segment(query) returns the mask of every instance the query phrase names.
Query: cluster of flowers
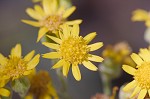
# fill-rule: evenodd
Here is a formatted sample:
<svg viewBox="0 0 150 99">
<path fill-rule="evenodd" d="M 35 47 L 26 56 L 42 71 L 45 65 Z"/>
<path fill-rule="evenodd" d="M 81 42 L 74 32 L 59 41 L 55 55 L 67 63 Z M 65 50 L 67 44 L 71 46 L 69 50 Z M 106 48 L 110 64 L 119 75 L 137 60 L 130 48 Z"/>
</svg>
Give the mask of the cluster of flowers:
<svg viewBox="0 0 150 99">
<path fill-rule="evenodd" d="M 83 21 L 80 19 L 69 21 L 66 19 L 75 11 L 76 7 L 74 6 L 69 7 L 60 4 L 58 0 L 35 0 L 33 1 L 38 2 L 42 3 L 38 5 L 37 4 L 32 8 L 27 8 L 26 11 L 28 15 L 37 21 L 26 20 L 22 20 L 22 22 L 40 28 L 38 33 L 37 42 L 41 41 L 43 45 L 53 50 L 54 51 L 42 55 L 43 58 L 54 59 L 58 59 L 59 61 L 55 63 L 52 67 L 54 69 L 61 68 L 63 76 L 66 78 L 71 67 L 74 78 L 78 81 L 82 80 L 81 79 L 81 75 L 79 65 L 83 64 L 86 68 L 93 71 L 97 71 L 99 69 L 90 61 L 98 62 L 102 62 L 103 58 L 96 55 L 90 54 L 90 52 L 97 50 L 103 46 L 103 42 L 99 42 L 92 44 L 88 44 L 96 37 L 96 32 L 90 33 L 84 37 L 79 36 L 80 30 L 79 24 Z M 16 44 L 16 46 L 11 50 L 10 54 L 7 58 L 0 53 L 0 93 L 1 97 L 8 97 L 11 95 L 11 91 L 5 87 L 7 84 L 11 84 L 11 89 L 19 94 L 22 98 L 31 99 L 35 98 L 42 99 L 49 99 L 53 98 L 58 99 L 58 96 L 52 84 L 49 74 L 45 71 L 41 71 L 38 73 L 36 73 L 36 67 L 40 60 L 40 53 L 34 56 L 35 52 L 34 50 L 29 53 L 24 57 L 22 55 L 22 51 L 21 44 Z M 135 68 L 131 66 L 127 65 L 123 65 L 123 70 L 133 76 L 133 81 L 126 85 L 123 89 L 125 91 L 129 91 L 134 89 L 134 90 L 130 97 L 133 97 L 138 95 L 138 99 L 144 99 L 146 95 L 150 95 L 150 57 L 150 49 L 142 48 L 138 54 L 132 53 L 131 57 L 136 64 Z M 118 51 L 114 48 L 114 52 L 107 50 L 104 52 L 104 56 L 109 56 L 114 59 L 113 63 L 117 63 L 121 64 L 122 60 L 117 60 L 129 54 L 128 50 L 121 50 L 124 52 L 119 52 L 121 54 L 117 55 Z M 147 12 L 140 10 L 134 12 L 133 21 L 145 21 L 145 23 L 149 28 L 150 24 L 150 19 Z M 48 40 L 40 40 L 48 37 Z M 111 99 L 115 98 L 113 95 Z M 108 98 L 110 97 L 105 96 Z"/>
<path fill-rule="evenodd" d="M 62 68 L 62 75 L 67 76 L 70 68 L 72 68 L 72 73 L 74 77 L 77 81 L 81 81 L 81 76 L 78 64 L 82 64 L 88 69 L 93 71 L 97 71 L 99 69 L 89 61 L 102 62 L 104 58 L 98 57 L 100 56 L 90 54 L 91 51 L 95 51 L 103 46 L 102 42 L 95 43 L 93 44 L 89 44 L 92 39 L 96 36 L 96 32 L 93 32 L 84 37 L 80 36 L 79 35 L 80 31 L 79 24 L 83 21 L 79 19 L 78 20 L 68 21 L 67 18 L 75 11 L 76 7 L 74 6 L 68 8 L 64 6 L 59 5 L 59 4 L 58 0 L 43 0 L 39 2 L 43 5 L 36 5 L 35 4 L 34 9 L 30 8 L 27 8 L 26 13 L 31 17 L 38 21 L 24 20 L 21 21 L 25 23 L 40 28 L 38 33 L 37 42 L 38 42 L 43 38 L 49 37 L 48 38 L 52 40 L 50 41 L 46 41 L 42 42 L 42 44 L 49 48 L 54 50 L 54 52 L 50 52 L 42 55 L 43 58 L 54 59 L 59 59 L 59 61 L 52 67 L 53 69 L 58 68 Z M 0 81 L 1 79 L 0 85 L 1 89 L 0 90 L 0 95 L 3 96 L 8 96 L 10 95 L 10 91 L 2 87 L 4 87 L 9 81 L 11 84 L 12 88 L 16 92 L 21 93 L 19 94 L 23 97 L 21 89 L 16 88 L 21 86 L 17 86 L 20 81 L 21 84 L 22 78 L 24 81 L 24 77 L 28 76 L 31 80 L 30 79 L 31 86 L 29 90 L 29 94 L 26 99 L 33 97 L 37 97 L 40 99 L 43 99 L 43 97 L 48 97 L 46 93 L 42 98 L 40 98 L 39 97 L 41 97 L 41 93 L 44 93 L 42 95 L 47 92 L 51 93 L 55 91 L 48 92 L 49 88 L 48 84 L 51 82 L 47 79 L 47 81 L 43 82 L 44 80 L 40 77 L 45 75 L 48 79 L 46 72 L 45 72 L 37 74 L 34 73 L 35 69 L 38 64 L 40 60 L 40 53 L 35 56 L 34 55 L 35 51 L 32 51 L 24 57 L 22 56 L 21 51 L 22 53 L 21 44 L 17 44 L 13 49 L 12 47 L 11 53 L 8 58 L 4 57 L 1 53 L 0 56 L 0 74 L 1 76 Z M 57 99 L 56 94 L 49 94 Z M 45 87 L 43 88 L 42 86 L 46 86 L 46 89 Z"/>
</svg>

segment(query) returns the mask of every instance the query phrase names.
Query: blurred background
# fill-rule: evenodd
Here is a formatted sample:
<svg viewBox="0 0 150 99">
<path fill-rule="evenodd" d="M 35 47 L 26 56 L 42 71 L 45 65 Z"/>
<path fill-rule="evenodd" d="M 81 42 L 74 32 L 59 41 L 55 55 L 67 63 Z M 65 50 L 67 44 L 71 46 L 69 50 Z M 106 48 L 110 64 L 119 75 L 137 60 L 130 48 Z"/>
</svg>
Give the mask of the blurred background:
<svg viewBox="0 0 150 99">
<path fill-rule="evenodd" d="M 144 24 L 140 22 L 131 22 L 131 16 L 133 11 L 139 8 L 143 9 L 148 10 L 150 9 L 150 0 L 73 0 L 73 4 L 78 8 L 69 19 L 83 19 L 83 23 L 81 25 L 81 30 L 80 35 L 84 36 L 91 32 L 97 32 L 98 35 L 96 37 L 92 42 L 93 43 L 99 41 L 103 41 L 104 45 L 102 49 L 94 52 L 95 54 L 100 55 L 103 49 L 109 44 L 114 44 L 121 41 L 125 41 L 129 43 L 133 50 L 133 52 L 138 52 L 139 48 L 147 47 L 148 45 L 144 40 L 144 32 L 146 28 Z M 18 43 L 21 43 L 23 48 L 23 55 L 24 55 L 31 51 L 35 49 L 37 53 L 44 53 L 49 52 L 48 48 L 44 47 L 41 43 L 36 43 L 38 28 L 34 28 L 31 26 L 25 24 L 20 21 L 22 19 L 31 19 L 25 12 L 26 7 L 33 7 L 33 3 L 29 0 L 0 0 L 0 52 L 4 54 L 5 56 L 9 55 L 10 49 Z M 102 86 L 100 77 L 98 72 L 94 72 L 90 71 L 82 66 L 80 66 L 82 76 L 82 80 L 78 83 L 73 77 L 71 71 L 69 73 L 68 79 L 69 88 L 69 92 L 74 99 L 88 99 L 95 94 L 102 91 Z M 40 69 L 45 69 L 49 71 L 53 80 L 55 87 L 59 89 L 59 82 L 57 78 L 54 70 L 50 70 L 51 66 L 50 60 L 41 58 L 40 63 L 37 68 Z M 132 77 L 124 72 L 119 79 L 116 79 L 112 82 L 113 86 L 121 86 L 124 82 L 131 81 Z M 94 64 L 98 66 L 97 62 Z"/>
</svg>

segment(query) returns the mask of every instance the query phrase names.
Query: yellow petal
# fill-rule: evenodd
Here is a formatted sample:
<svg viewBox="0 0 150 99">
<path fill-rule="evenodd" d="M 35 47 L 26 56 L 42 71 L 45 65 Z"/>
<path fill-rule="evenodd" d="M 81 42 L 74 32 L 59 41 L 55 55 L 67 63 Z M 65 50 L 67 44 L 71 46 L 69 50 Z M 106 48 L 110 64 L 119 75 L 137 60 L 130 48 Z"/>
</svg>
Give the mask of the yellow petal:
<svg viewBox="0 0 150 99">
<path fill-rule="evenodd" d="M 1 80 L 6 80 L 10 79 L 10 76 L 6 75 L 3 75 L 0 79 Z"/>
<path fill-rule="evenodd" d="M 26 12 L 29 16 L 33 18 L 33 19 L 40 20 L 42 19 L 42 16 L 34 10 L 31 8 L 27 8 Z"/>
<path fill-rule="evenodd" d="M 41 43 L 47 47 L 54 49 L 59 49 L 60 47 L 60 45 L 52 43 L 45 42 Z"/>
<path fill-rule="evenodd" d="M 62 43 L 62 40 L 53 36 L 46 35 L 48 36 L 46 37 L 48 37 L 57 43 L 60 44 Z"/>
<path fill-rule="evenodd" d="M 39 41 L 48 31 L 48 29 L 44 27 L 42 27 L 42 29 L 41 27 L 38 33 L 37 43 L 38 41 L 39 43 Z"/>
<path fill-rule="evenodd" d="M 76 7 L 74 6 L 68 9 L 64 12 L 63 17 L 64 19 L 68 17 L 75 11 Z"/>
<path fill-rule="evenodd" d="M 71 35 L 76 36 L 78 36 L 80 31 L 79 26 L 80 25 L 76 24 L 75 25 L 74 24 L 71 32 Z"/>
<path fill-rule="evenodd" d="M 66 37 L 70 36 L 70 29 L 68 25 L 64 24 L 63 26 L 63 30 L 64 38 L 68 38 Z"/>
<path fill-rule="evenodd" d="M 14 46 L 11 50 L 10 54 L 13 56 L 14 54 Z"/>
<path fill-rule="evenodd" d="M 90 55 L 92 56 L 88 57 L 88 60 L 98 62 L 102 62 L 104 59 L 103 58 L 96 55 Z"/>
<path fill-rule="evenodd" d="M 27 70 L 34 69 L 39 62 L 40 56 L 38 53 L 27 65 L 27 67 L 28 65 Z"/>
<path fill-rule="evenodd" d="M 0 95 L 3 96 L 7 97 L 11 94 L 10 93 L 7 89 L 1 88 L 0 89 Z"/>
<path fill-rule="evenodd" d="M 48 15 L 52 14 L 51 7 L 50 5 L 52 0 L 43 0 L 43 6 L 44 12 Z"/>
<path fill-rule="evenodd" d="M 150 19 L 149 19 L 145 21 L 145 25 L 148 27 L 150 27 Z"/>
<path fill-rule="evenodd" d="M 123 89 L 123 91 L 127 92 L 134 88 L 137 84 L 135 80 L 133 80 L 133 81 L 127 84 Z"/>
<path fill-rule="evenodd" d="M 60 60 L 51 68 L 54 69 L 59 68 L 63 66 L 64 62 L 64 60 Z"/>
<path fill-rule="evenodd" d="M 97 42 L 99 43 L 95 43 L 87 46 L 90 48 L 90 51 L 94 51 L 102 47 L 103 45 L 103 43 L 101 42 Z"/>
<path fill-rule="evenodd" d="M 123 65 L 122 67 L 124 71 L 128 73 L 129 74 L 134 75 L 136 71 L 136 69 L 132 67 L 127 65 Z"/>
<path fill-rule="evenodd" d="M 84 61 L 83 64 L 86 68 L 93 71 L 97 71 L 98 69 L 96 66 L 89 61 Z"/>
<path fill-rule="evenodd" d="M 62 15 L 64 13 L 65 9 L 65 7 L 64 6 L 60 6 L 57 11 L 58 16 L 59 15 Z"/>
<path fill-rule="evenodd" d="M 34 6 L 35 11 L 41 15 L 42 17 L 45 16 L 43 9 L 42 10 L 41 6 L 37 5 Z"/>
<path fill-rule="evenodd" d="M 68 21 L 64 23 L 68 25 L 81 24 L 82 22 L 82 20 L 80 19 L 76 19 L 78 20 Z"/>
<path fill-rule="evenodd" d="M 132 22 L 133 21 L 146 21 L 144 20 L 148 19 L 149 16 L 147 11 L 140 9 L 139 9 L 133 12 Z"/>
<path fill-rule="evenodd" d="M 19 44 L 15 44 L 17 45 L 13 48 L 12 49 L 11 54 L 12 56 L 21 57 L 22 49 L 21 50 L 21 45 Z"/>
<path fill-rule="evenodd" d="M 53 59 L 60 58 L 62 56 L 57 52 L 51 52 L 49 53 L 43 54 L 43 56 L 41 57 L 46 58 Z"/>
<path fill-rule="evenodd" d="M 144 99 L 144 97 L 145 97 L 147 93 L 147 89 L 142 89 L 139 94 L 138 97 L 138 99 Z"/>
<path fill-rule="evenodd" d="M 15 50 L 15 56 L 21 57 L 22 51 L 20 43 L 19 45 L 18 43 L 15 47 L 14 52 Z"/>
<path fill-rule="evenodd" d="M 24 59 L 24 60 L 28 62 L 29 61 L 33 58 L 35 51 L 34 50 L 32 51 L 25 56 Z"/>
<path fill-rule="evenodd" d="M 39 22 L 27 20 L 21 20 L 22 22 L 35 27 L 40 27 L 41 26 Z"/>
<path fill-rule="evenodd" d="M 8 81 L 6 80 L 0 80 L 0 88 L 4 87 Z"/>
<path fill-rule="evenodd" d="M 1 65 L 5 65 L 7 62 L 7 58 L 5 58 L 0 52 L 0 63 Z"/>
<path fill-rule="evenodd" d="M 95 33 L 97 32 L 93 32 L 89 34 L 84 37 L 84 40 L 86 40 L 87 44 L 93 40 L 97 34 Z"/>
<path fill-rule="evenodd" d="M 57 4 L 57 0 L 43 0 L 43 4 L 44 12 L 47 14 L 45 15 L 49 15 L 54 14 L 54 11 L 55 13 L 58 5 Z"/>
<path fill-rule="evenodd" d="M 130 97 L 131 98 L 132 98 L 137 94 L 140 92 L 141 89 L 138 85 L 134 90 Z"/>
<path fill-rule="evenodd" d="M 74 64 L 72 66 L 72 71 L 74 78 L 78 81 L 80 81 L 81 80 L 81 76 L 80 71 L 78 65 Z"/>
<path fill-rule="evenodd" d="M 23 75 L 28 75 L 32 73 L 34 71 L 32 70 L 27 70 L 29 71 L 25 71 Z"/>
<path fill-rule="evenodd" d="M 63 75 L 66 76 L 67 76 L 70 68 L 70 63 L 68 62 L 64 62 L 63 69 Z"/>
<path fill-rule="evenodd" d="M 57 12 L 58 6 L 58 0 L 52 0 L 51 4 L 51 8 L 53 13 L 57 13 L 56 10 Z"/>
<path fill-rule="evenodd" d="M 139 57 L 140 56 L 134 53 L 133 54 L 132 52 L 131 57 L 134 61 L 136 64 L 140 66 L 143 62 L 143 60 Z"/>
<path fill-rule="evenodd" d="M 59 33 L 60 39 L 63 39 L 63 35 L 61 30 L 59 30 Z"/>
<path fill-rule="evenodd" d="M 150 61 L 150 57 L 149 59 L 150 55 L 150 51 L 149 50 L 145 48 L 146 49 L 140 49 L 140 51 L 139 56 L 145 61 Z"/>
</svg>

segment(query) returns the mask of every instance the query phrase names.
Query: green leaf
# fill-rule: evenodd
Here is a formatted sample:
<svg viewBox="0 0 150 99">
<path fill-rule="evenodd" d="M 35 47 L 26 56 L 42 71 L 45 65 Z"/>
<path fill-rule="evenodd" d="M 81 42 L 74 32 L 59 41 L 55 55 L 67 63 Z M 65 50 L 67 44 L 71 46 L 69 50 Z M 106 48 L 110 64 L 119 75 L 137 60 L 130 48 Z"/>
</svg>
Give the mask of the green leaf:
<svg viewBox="0 0 150 99">
<path fill-rule="evenodd" d="M 27 77 L 23 77 L 18 79 L 17 79 L 13 81 L 12 80 L 11 86 L 13 90 L 14 91 L 19 94 L 22 99 L 27 93 L 30 87 L 30 82 L 28 78 Z"/>
</svg>

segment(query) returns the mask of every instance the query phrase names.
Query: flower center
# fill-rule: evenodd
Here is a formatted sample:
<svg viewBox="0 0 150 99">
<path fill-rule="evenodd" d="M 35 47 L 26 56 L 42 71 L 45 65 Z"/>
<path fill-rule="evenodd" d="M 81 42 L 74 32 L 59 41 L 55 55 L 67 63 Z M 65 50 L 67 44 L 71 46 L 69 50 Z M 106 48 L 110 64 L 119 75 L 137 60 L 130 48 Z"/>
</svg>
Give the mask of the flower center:
<svg viewBox="0 0 150 99">
<path fill-rule="evenodd" d="M 143 89 L 147 88 L 145 89 L 150 89 L 150 63 L 146 62 L 144 63 L 139 67 L 138 68 L 135 73 L 135 78 L 134 76 L 135 79 L 138 83 L 141 88 Z"/>
<path fill-rule="evenodd" d="M 10 76 L 8 77 L 13 77 L 22 76 L 26 70 L 27 66 L 27 62 L 22 59 L 18 57 L 10 57 L 10 58 L 7 63 L 5 67 L 4 68 L 4 74 Z"/>
<path fill-rule="evenodd" d="M 73 64 L 81 64 L 83 61 L 88 59 L 88 54 L 90 50 L 87 45 L 85 39 L 84 41 L 83 37 L 79 36 L 81 37 L 73 37 L 71 36 L 69 37 L 63 41 L 60 47 L 59 51 L 62 57 L 62 59 L 63 59 Z"/>
<path fill-rule="evenodd" d="M 58 15 L 52 15 L 46 18 L 42 21 L 41 20 L 41 25 L 49 29 L 49 31 L 57 30 L 59 27 L 62 22 L 63 24 L 62 16 Z"/>
<path fill-rule="evenodd" d="M 32 77 L 31 82 L 31 86 L 29 90 L 29 92 L 31 92 L 35 97 L 39 99 L 39 97 L 44 95 L 48 93 L 48 84 L 49 84 L 51 79 L 50 78 L 49 74 L 47 72 L 41 71 L 40 72 Z"/>
</svg>

